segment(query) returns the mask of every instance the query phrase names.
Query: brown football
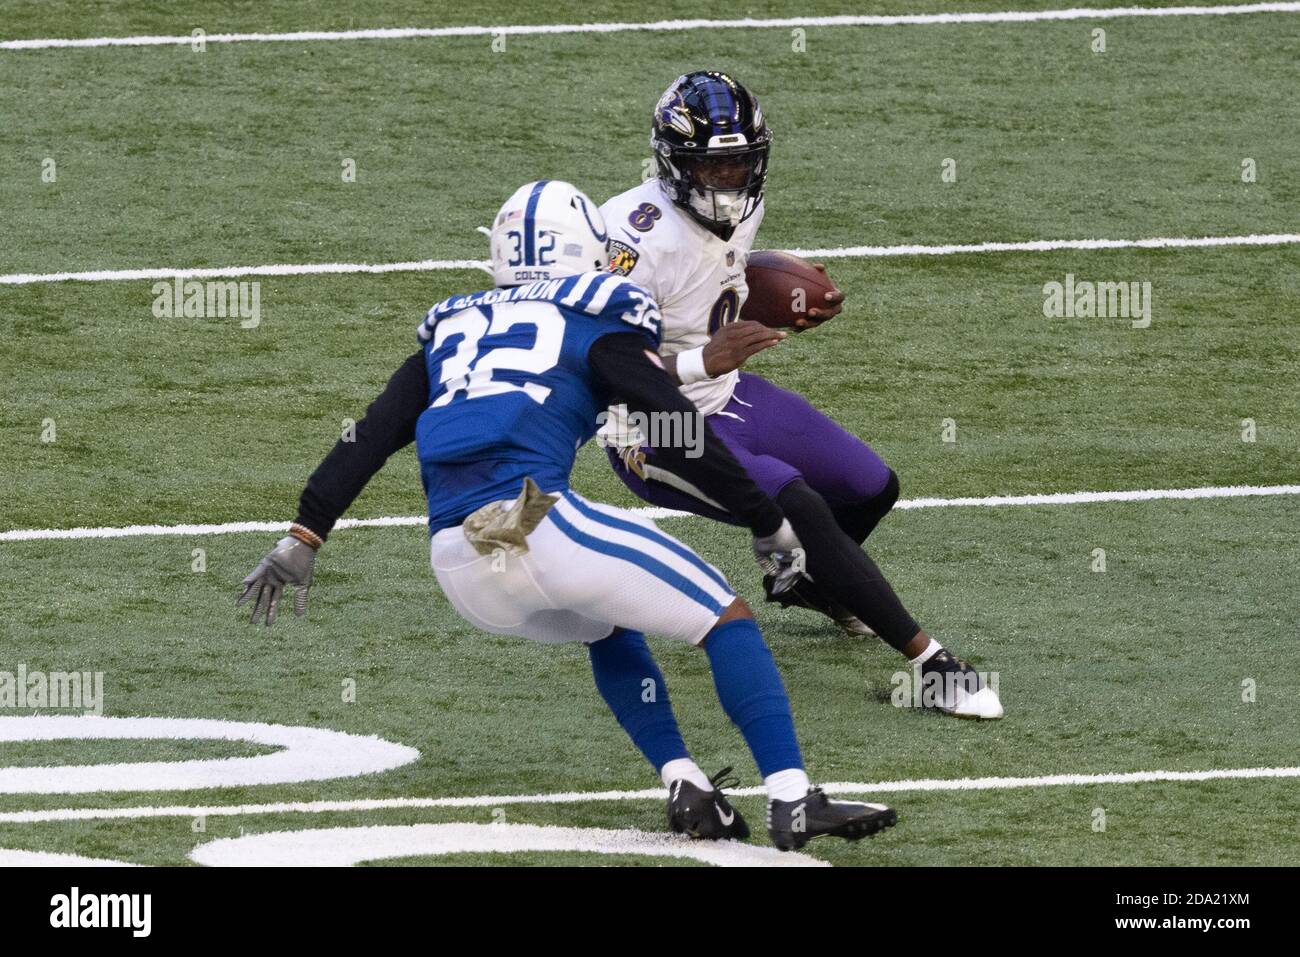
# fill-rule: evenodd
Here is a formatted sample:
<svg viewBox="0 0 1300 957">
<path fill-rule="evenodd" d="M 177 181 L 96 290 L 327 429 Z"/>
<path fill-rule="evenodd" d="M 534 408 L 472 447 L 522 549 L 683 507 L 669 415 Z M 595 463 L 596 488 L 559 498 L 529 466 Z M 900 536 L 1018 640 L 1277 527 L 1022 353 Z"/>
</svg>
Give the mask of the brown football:
<svg viewBox="0 0 1300 957">
<path fill-rule="evenodd" d="M 748 296 L 740 312 L 740 318 L 759 322 L 771 328 L 786 328 L 794 326 L 796 320 L 806 318 L 807 309 L 825 305 L 824 295 L 837 289 L 827 275 L 815 269 L 811 263 L 795 255 L 778 251 L 756 251 L 749 255 L 746 270 Z"/>
</svg>

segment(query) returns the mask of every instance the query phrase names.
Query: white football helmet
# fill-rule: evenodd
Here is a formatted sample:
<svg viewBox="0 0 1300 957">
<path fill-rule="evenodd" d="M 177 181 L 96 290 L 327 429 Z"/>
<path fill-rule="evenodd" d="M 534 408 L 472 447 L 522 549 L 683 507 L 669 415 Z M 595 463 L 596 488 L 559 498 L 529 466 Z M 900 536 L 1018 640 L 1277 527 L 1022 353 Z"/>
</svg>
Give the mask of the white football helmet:
<svg viewBox="0 0 1300 957">
<path fill-rule="evenodd" d="M 609 241 L 603 218 L 596 204 L 569 182 L 555 180 L 544 180 L 524 184 L 508 199 L 496 215 L 490 234 L 492 272 L 496 286 L 514 286 L 543 279 L 552 279 L 607 269 L 609 262 Z"/>
</svg>

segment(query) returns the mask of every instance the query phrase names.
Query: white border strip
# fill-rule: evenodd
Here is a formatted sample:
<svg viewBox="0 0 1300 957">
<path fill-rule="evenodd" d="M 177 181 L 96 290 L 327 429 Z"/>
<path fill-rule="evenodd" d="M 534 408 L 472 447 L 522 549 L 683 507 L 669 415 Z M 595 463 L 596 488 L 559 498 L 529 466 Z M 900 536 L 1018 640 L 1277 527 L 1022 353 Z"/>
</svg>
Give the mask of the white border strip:
<svg viewBox="0 0 1300 957">
<path fill-rule="evenodd" d="M 1061 10 L 978 12 L 896 15 L 851 15 L 765 19 L 684 19 L 647 22 L 613 22 L 578 24 L 471 25 L 430 28 L 392 28 L 337 31 L 312 31 L 273 33 L 213 33 L 203 36 L 206 43 L 277 42 L 320 42 L 354 40 L 390 40 L 425 39 L 497 35 L 606 34 L 629 32 L 675 32 L 696 30 L 819 27 L 831 28 L 1012 23 L 1156 17 L 1213 16 L 1300 12 L 1300 2 L 1269 2 L 1202 6 L 1156 7 L 1075 8 Z M 38 49 L 190 45 L 194 36 L 142 36 L 31 39 L 0 41 L 0 50 L 34 50 Z"/>
<path fill-rule="evenodd" d="M 1157 237 L 1137 239 L 1078 239 L 962 244 L 833 247 L 817 249 L 790 249 L 791 253 L 807 258 L 871 258 L 926 255 L 932 256 L 1013 252 L 1048 252 L 1065 250 L 1166 249 L 1293 245 L 1300 244 L 1300 233 L 1279 233 L 1208 237 Z M 474 259 L 452 259 L 378 263 L 279 264 L 204 268 L 177 267 L 5 274 L 0 276 L 0 285 L 26 285 L 40 283 L 186 279 L 214 279 L 247 276 L 288 276 L 334 274 L 373 274 L 459 270 L 488 270 L 488 262 Z"/>
<path fill-rule="evenodd" d="M 904 510 L 940 507 L 983 507 L 1062 505 L 1163 500 L 1181 500 L 1300 495 L 1300 483 L 1264 486 L 1241 486 L 1077 492 L 977 497 L 903 499 L 896 503 L 895 508 Z M 17 529 L 0 532 L 0 542 L 121 538 L 155 536 L 197 536 L 256 532 L 281 532 L 287 530 L 288 521 L 245 521 L 217 524 L 136 525 L 117 527 L 81 527 L 66 529 Z M 369 519 L 340 519 L 335 529 L 382 527 L 398 527 L 427 525 L 427 516 L 389 516 Z M 694 513 L 658 507 L 641 507 L 628 510 L 650 519 L 696 517 Z"/>
<path fill-rule="evenodd" d="M 0 812 L 0 824 L 176 817 L 190 818 L 295 813 L 340 813 L 388 810 L 448 808 L 492 808 L 509 805 L 541 804 L 545 805 L 613 801 L 662 800 L 668 795 L 665 789 L 429 798 L 402 798 L 291 802 L 243 805 L 145 806 L 118 808 L 70 808 Z M 1258 767 L 1196 771 L 1151 771 L 1048 775 L 1044 776 L 904 780 L 869 783 L 843 782 L 822 785 L 826 793 L 850 795 L 917 792 L 963 792 L 1048 787 L 1155 783 L 1160 782 L 1189 783 L 1219 780 L 1300 778 L 1300 767 Z M 761 786 L 728 790 L 731 796 L 753 796 L 765 793 Z"/>
</svg>

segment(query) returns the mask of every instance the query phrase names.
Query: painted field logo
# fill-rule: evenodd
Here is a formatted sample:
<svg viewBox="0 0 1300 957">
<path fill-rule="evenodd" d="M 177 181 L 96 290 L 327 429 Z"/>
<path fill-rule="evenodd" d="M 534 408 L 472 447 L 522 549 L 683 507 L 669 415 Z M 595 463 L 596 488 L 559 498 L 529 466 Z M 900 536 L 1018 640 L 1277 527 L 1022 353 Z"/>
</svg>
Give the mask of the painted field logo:
<svg viewBox="0 0 1300 957">
<path fill-rule="evenodd" d="M 79 710 L 85 715 L 103 715 L 103 672 L 29 671 L 26 664 L 20 663 L 15 672 L 0 671 L 0 709 L 33 710 Z"/>
<path fill-rule="evenodd" d="M 1052 280 L 1043 285 L 1043 316 L 1050 318 L 1130 318 L 1132 328 L 1147 328 L 1151 323 L 1151 283 L 1134 281 L 1110 282 L 1076 281 L 1073 273 L 1067 273 L 1064 283 Z"/>
<path fill-rule="evenodd" d="M 77 886 L 73 886 L 68 894 L 56 894 L 51 899 L 50 926 L 56 928 L 130 928 L 136 938 L 149 937 L 151 932 L 151 894 L 82 894 Z"/>
<path fill-rule="evenodd" d="M 956 704 L 959 691 L 968 696 L 973 695 L 983 687 L 989 688 L 994 694 L 998 695 L 1000 672 L 948 672 L 932 671 L 922 674 L 922 669 L 918 666 L 911 671 L 897 671 L 891 677 L 891 703 L 896 707 L 930 708 L 951 707 Z"/>
<path fill-rule="evenodd" d="M 155 318 L 195 318 L 218 319 L 238 317 L 242 328 L 248 329 L 255 328 L 260 324 L 260 281 L 210 281 L 184 280 L 177 277 L 171 282 L 156 282 L 152 288 L 153 300 L 152 311 Z"/>
</svg>

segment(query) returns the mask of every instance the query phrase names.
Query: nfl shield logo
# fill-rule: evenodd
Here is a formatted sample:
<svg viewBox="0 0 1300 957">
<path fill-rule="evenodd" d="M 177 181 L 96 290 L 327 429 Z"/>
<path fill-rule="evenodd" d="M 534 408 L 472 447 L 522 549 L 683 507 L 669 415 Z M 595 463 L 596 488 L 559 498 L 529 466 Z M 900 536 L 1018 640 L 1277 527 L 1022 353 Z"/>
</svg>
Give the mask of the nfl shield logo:
<svg viewBox="0 0 1300 957">
<path fill-rule="evenodd" d="M 726 257 L 726 265 L 729 267 L 733 266 L 735 262 L 735 254 L 734 250 L 728 250 Z"/>
</svg>

